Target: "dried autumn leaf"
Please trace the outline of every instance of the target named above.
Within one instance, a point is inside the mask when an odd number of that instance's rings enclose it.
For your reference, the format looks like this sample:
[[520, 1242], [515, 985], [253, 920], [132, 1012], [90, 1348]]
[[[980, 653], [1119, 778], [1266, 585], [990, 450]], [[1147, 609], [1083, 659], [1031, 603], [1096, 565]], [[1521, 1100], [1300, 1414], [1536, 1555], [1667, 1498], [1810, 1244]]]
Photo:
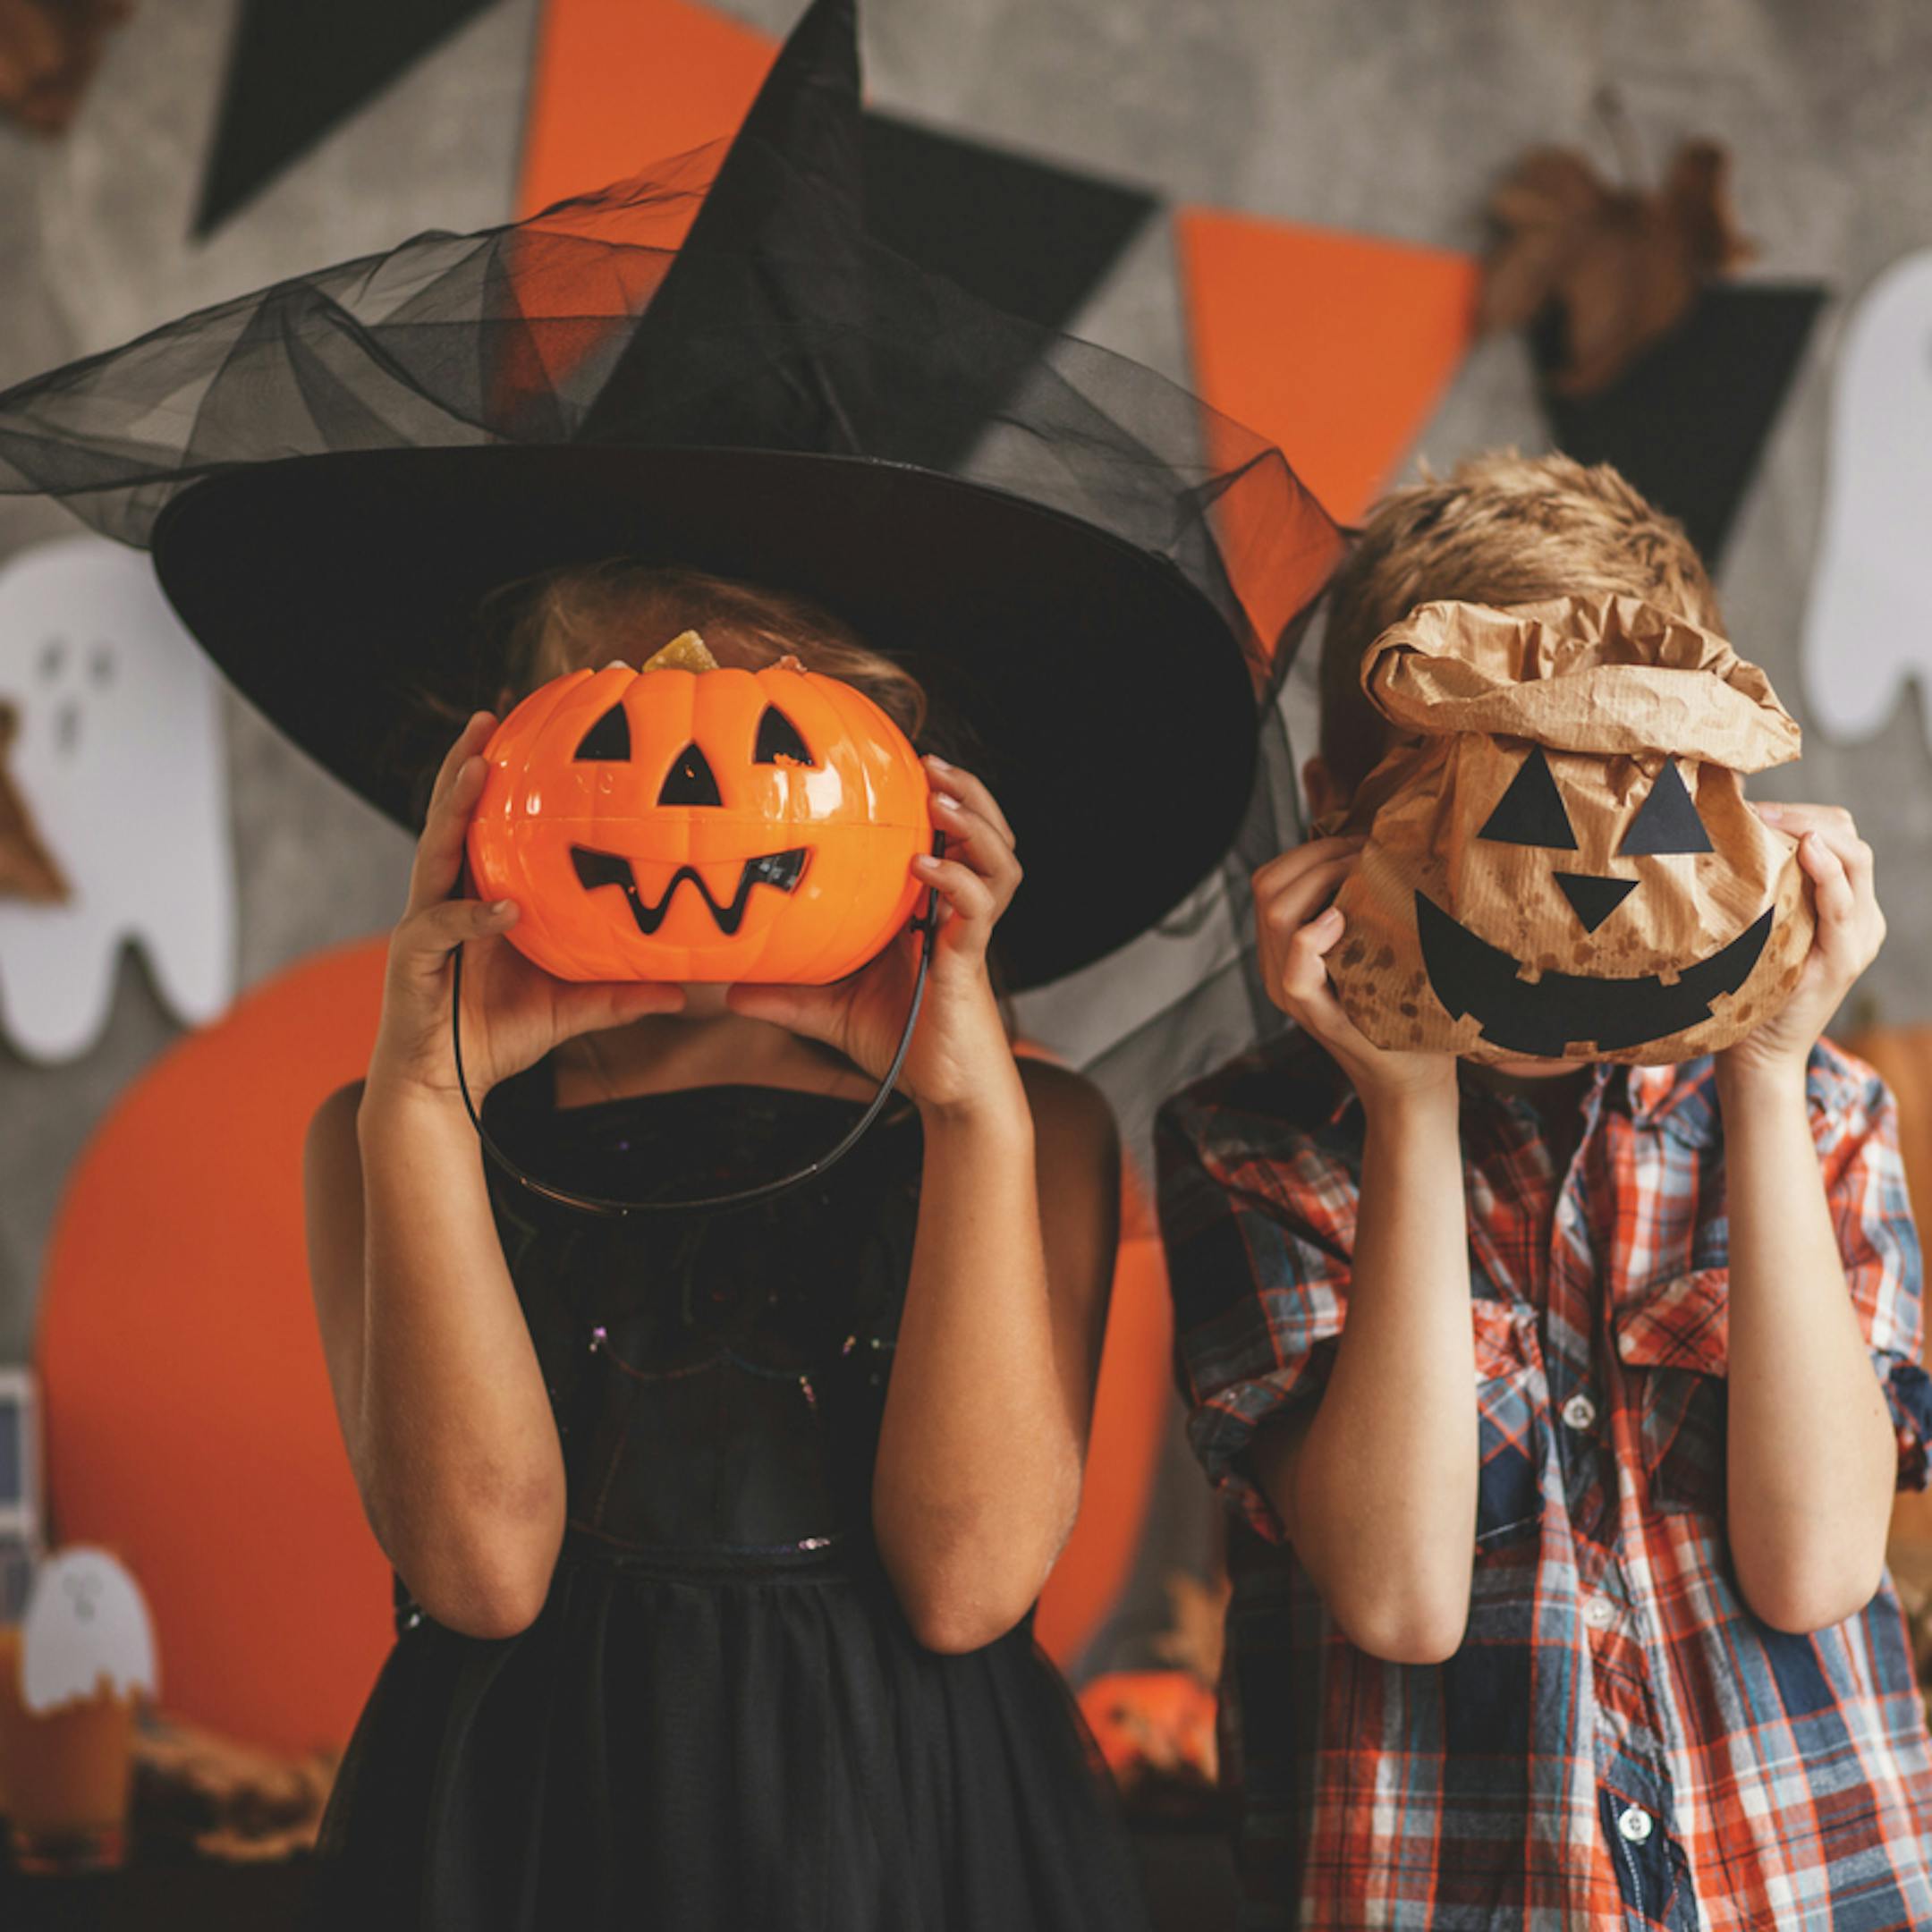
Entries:
[[1557, 148], [1529, 153], [1491, 198], [1489, 212], [1503, 234], [1485, 265], [1478, 319], [1486, 331], [1527, 326], [1553, 306], [1562, 314], [1563, 359], [1547, 377], [1553, 391], [1572, 397], [1600, 393], [1648, 346], [1670, 331], [1688, 312], [1704, 282], [1749, 260], [1753, 250], [1738, 232], [1728, 192], [1728, 157], [1713, 142], [1690, 142], [1680, 148], [1662, 185], [1653, 191], [1609, 187], [1580, 153]]
[[60, 132], [70, 123], [87, 84], [98, 64], [106, 33], [131, 12], [131, 0], [0, 0], [0, 108], [38, 132]]
[[0, 702], [0, 898], [21, 899], [32, 903], [49, 904], [64, 902], [72, 895], [70, 886], [39, 835], [30, 809], [5, 765], [19, 727], [18, 714], [11, 705]]
[[1154, 1650], [1163, 1662], [1190, 1673], [1202, 1683], [1211, 1687], [1219, 1682], [1224, 1652], [1225, 1612], [1232, 1588], [1224, 1573], [1217, 1573], [1206, 1583], [1185, 1571], [1171, 1570], [1163, 1580], [1170, 1607], [1169, 1628], [1154, 1640]]

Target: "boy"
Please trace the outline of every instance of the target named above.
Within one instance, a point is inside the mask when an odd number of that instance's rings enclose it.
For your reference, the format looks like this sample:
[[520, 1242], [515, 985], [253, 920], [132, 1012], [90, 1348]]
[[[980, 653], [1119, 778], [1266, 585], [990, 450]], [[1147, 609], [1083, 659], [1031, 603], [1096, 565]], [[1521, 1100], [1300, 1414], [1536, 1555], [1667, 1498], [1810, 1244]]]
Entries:
[[[1521, 1060], [1493, 1070], [1375, 1049], [1343, 1014], [1322, 965], [1343, 923], [1328, 905], [1361, 841], [1319, 838], [1262, 867], [1254, 885], [1264, 972], [1295, 1028], [1169, 1102], [1159, 1122], [1161, 1207], [1194, 1447], [1237, 1509], [1223, 1758], [1241, 1793], [1242, 1868], [1253, 1927], [1889, 1928], [1932, 1928], [1932, 1750], [1883, 1552], [1894, 1487], [1925, 1484], [1932, 1387], [1919, 1368], [1919, 1266], [1885, 1089], [1818, 1036], [1883, 938], [1868, 853], [1843, 812], [1759, 806], [1800, 843], [1818, 928], [1798, 990], [1773, 1020], [1718, 1056], [1645, 1069]], [[1446, 597], [1504, 606], [1568, 594], [1628, 593], [1721, 629], [1709, 581], [1682, 532], [1606, 469], [1499, 454], [1387, 498], [1335, 582], [1321, 671], [1321, 750], [1306, 773], [1315, 814], [1343, 805], [1383, 750], [1383, 727], [1357, 682], [1364, 647], [1419, 603]]]

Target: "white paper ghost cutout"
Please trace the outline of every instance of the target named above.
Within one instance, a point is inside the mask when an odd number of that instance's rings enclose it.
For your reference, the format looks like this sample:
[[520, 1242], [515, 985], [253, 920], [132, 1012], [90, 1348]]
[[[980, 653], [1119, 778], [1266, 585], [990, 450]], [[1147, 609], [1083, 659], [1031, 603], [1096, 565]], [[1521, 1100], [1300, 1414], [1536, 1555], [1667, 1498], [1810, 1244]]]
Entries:
[[1812, 717], [1827, 736], [1843, 740], [1868, 738], [1885, 724], [1906, 677], [1918, 675], [1921, 706], [1932, 706], [1932, 580], [1926, 536], [1932, 524], [1932, 249], [1892, 263], [1860, 299], [1847, 328], [1835, 382], [1824, 533], [1812, 581], [1802, 645], [1806, 697]]
[[122, 945], [140, 940], [163, 1001], [185, 1023], [206, 1023], [233, 997], [235, 969], [235, 894], [216, 679], [165, 601], [147, 555], [96, 537], [77, 537], [34, 546], [0, 566], [0, 696], [21, 714], [9, 769], [41, 836], [72, 891], [66, 904], [38, 905], [0, 899], [0, 1023], [22, 1055], [45, 1063], [69, 1059], [88, 1050], [106, 1024]]
[[41, 1716], [66, 1703], [98, 1695], [103, 1677], [113, 1694], [128, 1699], [139, 1691], [152, 1700], [158, 1688], [155, 1638], [148, 1607], [131, 1572], [106, 1550], [77, 1544], [47, 1557], [36, 1574], [23, 1627], [21, 1655], [22, 1699], [28, 1711]]

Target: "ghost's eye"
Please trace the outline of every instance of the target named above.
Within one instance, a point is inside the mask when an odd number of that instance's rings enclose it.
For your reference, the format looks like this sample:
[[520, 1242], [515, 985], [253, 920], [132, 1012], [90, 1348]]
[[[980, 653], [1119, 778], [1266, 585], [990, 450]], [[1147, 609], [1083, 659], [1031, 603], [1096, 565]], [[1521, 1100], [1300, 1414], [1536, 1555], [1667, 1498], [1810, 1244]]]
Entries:
[[1649, 793], [1631, 825], [1618, 850], [1620, 857], [1710, 852], [1714, 848], [1674, 760], [1666, 758]]
[[88, 672], [95, 683], [104, 685], [112, 682], [114, 671], [114, 659], [110, 647], [105, 643], [97, 643], [90, 653]]
[[47, 640], [40, 649], [38, 668], [39, 675], [46, 679], [52, 679], [59, 674], [64, 665], [67, 646], [64, 638], [54, 637]]
[[776, 706], [767, 706], [758, 724], [752, 762], [758, 764], [784, 762], [810, 767], [814, 761], [801, 736], [791, 720]]
[[1578, 843], [1542, 747], [1534, 747], [1479, 832], [1479, 838], [1514, 844], [1576, 851]]
[[621, 703], [613, 706], [585, 733], [573, 755], [577, 760], [624, 761], [631, 757], [631, 749], [627, 716]]

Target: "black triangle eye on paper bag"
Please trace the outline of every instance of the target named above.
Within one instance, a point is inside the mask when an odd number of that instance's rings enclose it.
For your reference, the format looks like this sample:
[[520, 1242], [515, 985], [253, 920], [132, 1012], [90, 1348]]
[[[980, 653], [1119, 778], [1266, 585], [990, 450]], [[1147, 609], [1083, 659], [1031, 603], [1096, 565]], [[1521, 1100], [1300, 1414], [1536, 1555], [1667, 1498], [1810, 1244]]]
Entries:
[[1800, 733], [1761, 673], [1709, 631], [1633, 597], [1596, 597], [1498, 608], [1449, 602], [1424, 606], [1378, 638], [1364, 656], [1363, 690], [1403, 738], [1362, 784], [1349, 821], [1368, 842], [1336, 902], [1346, 921], [1328, 969], [1348, 1014], [1376, 1046], [1495, 1060], [1521, 1057], [1669, 1063], [1729, 1045], [1775, 1011], [1794, 987], [1811, 944], [1812, 918], [1793, 840], [1767, 826], [1745, 803], [1741, 776], [1797, 757]]
[[1575, 850], [1577, 842], [1546, 759], [1540, 747], [1533, 747], [1478, 835], [1483, 839], [1560, 850]]

